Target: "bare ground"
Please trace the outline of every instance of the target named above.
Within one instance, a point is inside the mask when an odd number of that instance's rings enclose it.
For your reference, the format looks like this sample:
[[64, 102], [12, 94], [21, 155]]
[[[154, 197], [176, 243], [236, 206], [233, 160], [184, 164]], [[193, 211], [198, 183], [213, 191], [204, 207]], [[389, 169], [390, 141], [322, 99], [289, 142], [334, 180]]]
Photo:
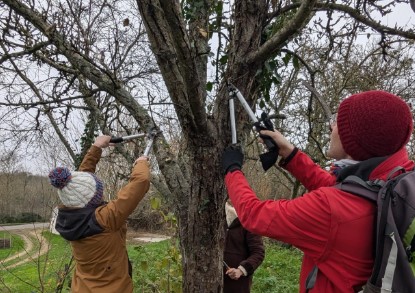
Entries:
[[[42, 235], [40, 230], [18, 230], [13, 232], [13, 234], [17, 234], [22, 238], [24, 242], [24, 246], [22, 251], [18, 253], [12, 255], [0, 261], [1, 266], [6, 270], [13, 268], [28, 262], [32, 261], [36, 264], [36, 259], [45, 254], [46, 254], [49, 249], [50, 244]], [[20, 260], [11, 264], [7, 264], [16, 259], [20, 259]]]
[[128, 244], [149, 243], [162, 241], [171, 238], [170, 236], [166, 235], [159, 234], [146, 232], [140, 231], [132, 231], [128, 230], [127, 233], [127, 244]]
[[[11, 233], [19, 235], [24, 241], [24, 249], [18, 253], [11, 255], [5, 259], [0, 260], [0, 267], [5, 270], [10, 269], [31, 261], [36, 263], [36, 259], [45, 254], [46, 254], [50, 247], [50, 243], [42, 235], [42, 230], [48, 230], [48, 223], [44, 223], [40, 224], [31, 224], [15, 226], [0, 226], [0, 231], [8, 231]], [[150, 233], [142, 231], [137, 231], [127, 230], [127, 244], [142, 244], [161, 241], [170, 238], [170, 236], [153, 233]], [[7, 264], [18, 258], [19, 261], [9, 264]]]

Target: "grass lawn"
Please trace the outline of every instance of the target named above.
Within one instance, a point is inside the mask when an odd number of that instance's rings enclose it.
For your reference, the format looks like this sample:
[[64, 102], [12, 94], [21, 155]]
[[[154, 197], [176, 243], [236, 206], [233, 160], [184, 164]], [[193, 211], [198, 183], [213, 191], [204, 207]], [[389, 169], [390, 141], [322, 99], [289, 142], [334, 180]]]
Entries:
[[264, 239], [266, 249], [264, 261], [254, 273], [253, 282], [251, 293], [287, 293], [298, 292], [299, 286], [299, 278], [302, 256], [302, 252], [294, 248], [286, 248], [268, 239]]
[[[133, 279], [136, 293], [150, 292], [173, 293], [181, 293], [181, 257], [173, 239], [156, 243], [137, 245], [128, 245], [129, 256], [133, 264]], [[10, 292], [15, 293], [46, 293], [55, 292], [58, 280], [62, 278], [66, 266], [70, 263], [71, 253], [69, 243], [59, 236], [44, 231], [44, 235], [51, 244], [49, 253], [36, 260], [32, 260], [26, 264], [7, 270], [2, 270], [0, 277], [0, 293]], [[298, 277], [300, 268], [301, 254], [297, 249], [285, 248], [269, 240], [265, 241], [266, 249], [266, 256], [264, 261], [255, 273], [251, 293], [285, 293], [298, 292]], [[69, 293], [68, 284], [70, 277], [65, 280], [63, 292]], [[10, 251], [3, 255], [8, 255]]]
[[[181, 260], [176, 247], [169, 239], [158, 243], [130, 246], [128, 250], [130, 258], [133, 262], [134, 268], [133, 272], [135, 284], [135, 292], [167, 292], [167, 286], [170, 285], [170, 293], [176, 293], [180, 292], [181, 276], [180, 277]], [[287, 293], [298, 292], [299, 275], [302, 257], [302, 253], [298, 250], [294, 248], [286, 248], [268, 239], [265, 239], [266, 254], [263, 262], [254, 274], [253, 283], [251, 290], [252, 293]], [[160, 291], [151, 291], [156, 288]]]
[[0, 249], [0, 260], [3, 260], [12, 255], [18, 253], [23, 250], [24, 246], [24, 243], [21, 237], [15, 234], [11, 234], [8, 232], [3, 232], [0, 232], [0, 239], [9, 239], [11, 242], [11, 248], [6, 248]]
[[[65, 266], [69, 261], [71, 257], [70, 245], [62, 237], [44, 231], [43, 235], [47, 238], [50, 243], [50, 248], [49, 252], [38, 259], [33, 259], [26, 263], [17, 267], [5, 270], [2, 270], [2, 273], [0, 277], [0, 292], [2, 293], [6, 292], [19, 293], [55, 292], [58, 277], [63, 271]], [[61, 291], [65, 293], [70, 291]]]

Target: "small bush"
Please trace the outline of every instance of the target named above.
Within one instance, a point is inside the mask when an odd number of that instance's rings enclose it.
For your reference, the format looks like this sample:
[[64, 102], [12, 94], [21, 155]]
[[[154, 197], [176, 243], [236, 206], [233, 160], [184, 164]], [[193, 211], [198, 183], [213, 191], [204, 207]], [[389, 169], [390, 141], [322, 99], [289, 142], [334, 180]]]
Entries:
[[43, 219], [41, 216], [35, 213], [27, 212], [23, 213], [21, 213], [17, 218], [19, 222], [24, 223], [30, 223], [42, 221]]
[[10, 216], [8, 215], [0, 214], [0, 224], [4, 224], [21, 223], [27, 223], [40, 222], [44, 220], [46, 220], [38, 214], [30, 212], [24, 212], [16, 216]]
[[1, 224], [14, 223], [18, 223], [18, 219], [12, 216], [4, 215], [0, 214], [0, 222]]

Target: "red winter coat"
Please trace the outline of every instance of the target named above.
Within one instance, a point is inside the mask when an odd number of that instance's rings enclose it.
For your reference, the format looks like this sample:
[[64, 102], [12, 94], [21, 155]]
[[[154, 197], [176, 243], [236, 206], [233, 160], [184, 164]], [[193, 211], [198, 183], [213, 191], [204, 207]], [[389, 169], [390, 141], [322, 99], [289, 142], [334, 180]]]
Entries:
[[[315, 285], [309, 293], [350, 293], [361, 287], [370, 276], [373, 263], [373, 235], [376, 209], [375, 205], [367, 200], [332, 187], [335, 183], [336, 178], [330, 173], [322, 169], [317, 165], [306, 155], [299, 151], [285, 167], [310, 191], [301, 197], [291, 200], [271, 200], [261, 201], [255, 195], [241, 171], [235, 171], [226, 175], [225, 180], [229, 195], [243, 226], [253, 233], [269, 237], [289, 243], [302, 250], [304, 254], [300, 276], [300, 292], [305, 292], [306, 279], [315, 264], [319, 269]], [[414, 163], [408, 159], [406, 150], [402, 149], [385, 160], [370, 173], [369, 179], [385, 179], [389, 172], [396, 166], [401, 166], [408, 170], [413, 168]]]

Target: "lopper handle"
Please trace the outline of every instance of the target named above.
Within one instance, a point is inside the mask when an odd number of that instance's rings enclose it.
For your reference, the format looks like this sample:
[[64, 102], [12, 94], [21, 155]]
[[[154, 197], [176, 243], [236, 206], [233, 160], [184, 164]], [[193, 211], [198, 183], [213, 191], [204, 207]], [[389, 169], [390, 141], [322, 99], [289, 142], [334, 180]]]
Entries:
[[278, 148], [278, 146], [273, 139], [268, 136], [265, 136], [261, 138], [263, 139], [266, 146], [268, 150], [273, 150], [275, 148], [279, 149]]
[[123, 137], [112, 137], [109, 142], [112, 143], [119, 143], [123, 142]]
[[[267, 113], [263, 112], [261, 115], [261, 122], [259, 122], [255, 123], [256, 130], [259, 132], [262, 130], [267, 130], [274, 131], [274, 127]], [[270, 136], [266, 135], [261, 135], [260, 133], [260, 137], [263, 139], [264, 143], [269, 151], [276, 149], [278, 152], [279, 148], [276, 143]]]
[[[279, 148], [275, 141], [269, 136], [268, 135], [264, 135], [260, 134], [260, 136], [264, 142], [264, 143], [269, 151], [276, 149], [278, 150]], [[261, 128], [257, 128], [258, 133], [261, 130], [269, 130], [269, 129], [261, 127]]]
[[132, 140], [138, 138], [146, 136], [146, 134], [144, 133], [139, 133], [141, 134], [127, 135], [129, 136], [117, 137], [112, 137], [110, 140], [111, 143], [120, 143], [126, 141]]

